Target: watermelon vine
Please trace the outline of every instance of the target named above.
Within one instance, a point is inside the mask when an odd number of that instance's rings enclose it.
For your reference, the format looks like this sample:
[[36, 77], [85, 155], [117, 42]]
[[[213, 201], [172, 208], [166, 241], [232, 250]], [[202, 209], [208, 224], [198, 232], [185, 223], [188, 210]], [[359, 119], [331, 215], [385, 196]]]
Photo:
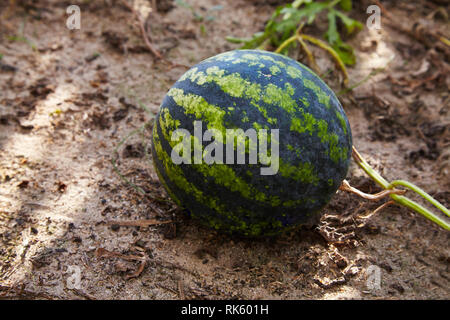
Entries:
[[[263, 49], [269, 49], [269, 47], [276, 47], [276, 52], [283, 53], [287, 53], [288, 48], [299, 42], [302, 49], [306, 54], [311, 68], [320, 74], [320, 71], [310, 50], [305, 42], [309, 42], [327, 51], [336, 61], [344, 76], [344, 84], [348, 85], [348, 76], [345, 65], [352, 65], [356, 62], [353, 48], [342, 40], [337, 27], [337, 20], [341, 21], [345, 27], [347, 33], [352, 34], [362, 29], [363, 25], [359, 22], [351, 18], [345, 13], [352, 9], [352, 0], [337, 0], [320, 2], [311, 0], [296, 0], [291, 3], [278, 7], [266, 24], [264, 31], [256, 33], [249, 39], [243, 38], [230, 37], [225, 38], [232, 43], [243, 43], [242, 49], [250, 49], [254, 48]], [[301, 33], [302, 28], [306, 24], [310, 25], [315, 21], [317, 16], [322, 12], [326, 12], [327, 16], [328, 27], [327, 31], [324, 35], [326, 42], [310, 35]], [[340, 9], [335, 8], [339, 4]]]
[[[407, 181], [401, 180], [396, 180], [390, 183], [371, 167], [358, 152], [354, 146], [353, 148], [353, 158], [358, 165], [379, 185], [386, 190], [394, 189], [397, 186], [401, 186], [411, 190], [419, 195], [428, 202], [443, 212], [448, 217], [450, 217], [450, 211], [441, 204], [430, 195], [417, 186]], [[410, 209], [420, 214], [447, 230], [450, 230], [450, 224], [439, 216], [416, 202], [404, 196], [396, 194], [389, 194], [393, 201]]]

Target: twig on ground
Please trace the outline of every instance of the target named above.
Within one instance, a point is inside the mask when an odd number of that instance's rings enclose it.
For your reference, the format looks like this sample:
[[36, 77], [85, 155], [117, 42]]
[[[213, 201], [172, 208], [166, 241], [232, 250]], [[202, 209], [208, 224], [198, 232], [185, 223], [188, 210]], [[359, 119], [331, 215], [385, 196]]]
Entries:
[[72, 288], [74, 289], [70, 289], [72, 292], [78, 296], [82, 297], [88, 300], [98, 300], [97, 298], [93, 296], [78, 289]]
[[138, 23], [140, 30], [141, 34], [146, 45], [150, 52], [157, 58], [163, 61], [169, 65], [171, 69], [172, 68], [178, 67], [189, 68], [188, 66], [180, 64], [174, 63], [166, 59], [153, 45], [150, 41], [148, 36], [146, 30], [145, 26], [139, 15], [136, 11], [127, 1], [128, 0], [121, 0], [122, 4], [130, 10], [134, 16]]
[[125, 0], [121, 0], [122, 4], [125, 6], [132, 12], [136, 19], [139, 25], [139, 27], [145, 43], [149, 50], [158, 58], [162, 60], [165, 60], [161, 53], [153, 47], [153, 46], [148, 39], [147, 33], [146, 32], [145, 27], [139, 15], [131, 5]]
[[161, 221], [154, 219], [145, 219], [143, 220], [139, 220], [121, 221], [117, 221], [111, 220], [113, 221], [109, 221], [106, 223], [110, 225], [129, 226], [133, 226], [146, 227], [156, 225], [160, 225], [164, 224], [173, 223], [173, 221], [171, 220], [165, 221]]
[[97, 258], [118, 258], [123, 259], [127, 261], [137, 261], [141, 262], [137, 270], [133, 273], [126, 276], [126, 280], [133, 278], [138, 277], [143, 271], [147, 262], [147, 258], [143, 252], [142, 251], [141, 256], [131, 255], [126, 255], [115, 252], [109, 251], [103, 248], [99, 248], [96, 250], [96, 254]]
[[156, 286], [159, 288], [163, 289], [172, 293], [175, 295], [178, 295], [178, 292], [175, 290], [164, 285], [157, 283], [156, 282]]

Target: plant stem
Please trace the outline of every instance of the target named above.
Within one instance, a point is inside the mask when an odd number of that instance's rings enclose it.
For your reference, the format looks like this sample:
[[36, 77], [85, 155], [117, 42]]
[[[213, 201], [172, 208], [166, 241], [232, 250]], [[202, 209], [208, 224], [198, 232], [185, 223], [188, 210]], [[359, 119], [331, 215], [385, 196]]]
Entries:
[[342, 1], [340, 0], [336, 0], [332, 2], [328, 5], [327, 9], [328, 8], [332, 8], [337, 4]]
[[450, 214], [449, 210], [433, 198], [423, 190], [417, 186], [407, 181], [400, 180], [396, 180], [390, 183], [390, 187], [389, 189], [394, 187], [398, 185], [400, 185], [409, 189], [415, 192], [421, 196], [440, 210], [445, 214], [450, 217]]
[[448, 46], [450, 46], [450, 40], [448, 40], [448, 39], [444, 37], [441, 37], [439, 38], [441, 42], [442, 42]]
[[[347, 85], [349, 81], [349, 76], [347, 70], [343, 61], [342, 60], [333, 48], [329, 46], [324, 42], [314, 37], [305, 34], [301, 34], [297, 32], [297, 33], [284, 41], [274, 52], [276, 53], [280, 53], [288, 46], [295, 41], [299, 41], [302, 47], [305, 51], [307, 55], [309, 60], [314, 62], [311, 66], [314, 69], [318, 69], [313, 58], [309, 50], [303, 40], [309, 41], [319, 47], [328, 52], [335, 60], [338, 66], [341, 70], [344, 76], [344, 84]], [[315, 70], [316, 72], [319, 70]]]
[[345, 94], [351, 91], [365, 83], [379, 72], [385, 70], [383, 69], [378, 69], [371, 71], [369, 74], [360, 81], [349, 87], [342, 90], [337, 93], [338, 96]]
[[403, 190], [391, 189], [386, 189], [376, 194], [368, 194], [361, 191], [351, 186], [350, 185], [347, 180], [344, 179], [339, 189], [345, 191], [353, 193], [365, 199], [373, 201], [377, 201], [391, 194], [403, 194], [407, 191]]
[[320, 69], [316, 63], [316, 62], [313, 55], [306, 44], [301, 37], [298, 37], [298, 40], [306, 54], [309, 62], [310, 63], [312, 68], [318, 73], [320, 73]]
[[278, 53], [279, 53], [283, 51], [287, 46], [296, 40], [297, 40], [298, 35], [294, 35], [286, 40], [273, 52]]
[[[449, 215], [449, 211], [442, 205], [423, 190], [411, 183], [401, 180], [397, 180], [390, 183], [371, 167], [358, 152], [354, 146], [352, 149], [352, 156], [357, 163], [372, 179], [384, 189], [392, 189], [394, 186], [399, 185], [406, 187], [422, 196], [426, 200], [438, 208], [446, 214]], [[450, 224], [446, 221], [414, 201], [404, 196], [394, 194], [390, 194], [390, 196], [395, 202], [408, 208], [424, 216], [428, 219], [434, 222], [446, 230], [450, 230]]]
[[363, 79], [347, 88], [342, 89], [342, 90], [337, 93], [338, 96], [345, 94], [351, 91], [365, 83], [370, 79], [375, 76], [381, 72], [385, 71], [388, 66], [393, 60], [395, 58], [395, 54], [386, 64], [384, 67], [377, 68], [373, 70], [366, 76]]
[[349, 76], [348, 74], [344, 63], [335, 50], [324, 42], [318, 39], [311, 36], [305, 34], [301, 34], [300, 36], [301, 38], [310, 42], [314, 44], [328, 52], [335, 59], [338, 66], [341, 70], [344, 76], [344, 84], [347, 85], [349, 81]]

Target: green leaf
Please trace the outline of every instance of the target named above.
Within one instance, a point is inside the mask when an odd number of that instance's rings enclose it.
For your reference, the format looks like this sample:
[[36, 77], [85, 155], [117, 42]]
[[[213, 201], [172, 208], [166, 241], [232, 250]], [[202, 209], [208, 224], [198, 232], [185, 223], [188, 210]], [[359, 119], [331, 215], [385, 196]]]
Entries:
[[276, 8], [269, 21], [270, 22], [274, 23], [277, 17], [279, 17], [281, 15], [283, 10], [289, 6], [290, 5], [282, 5], [284, 6], [280, 6]]
[[339, 41], [332, 46], [335, 51], [336, 51], [343, 62], [347, 65], [354, 65], [356, 62], [356, 58], [354, 54], [354, 51], [352, 47], [341, 40], [339, 38]]
[[301, 9], [296, 9], [289, 7], [285, 7], [282, 12], [286, 14], [288, 13], [290, 14], [289, 18], [277, 23], [275, 30], [278, 32], [283, 33], [291, 31], [296, 29], [298, 25], [303, 18], [307, 17], [308, 19], [307, 23], [310, 24], [314, 21], [316, 15], [328, 6], [328, 2], [322, 2], [318, 3], [316, 2], [312, 2], [307, 4]]
[[206, 28], [204, 24], [201, 24], [200, 26], [200, 30], [202, 35], [206, 35], [207, 31], [206, 32]]
[[336, 43], [340, 40], [340, 36], [337, 30], [336, 17], [336, 11], [334, 10], [330, 10], [327, 16], [329, 25], [328, 28], [327, 32], [325, 33], [325, 37], [330, 44], [332, 45]]
[[343, 13], [338, 11], [335, 11], [336, 16], [338, 16], [344, 24], [348, 33], [349, 34], [353, 33], [355, 30], [358, 31], [362, 29], [363, 28], [363, 24], [358, 21], [353, 19], [349, 17]]
[[286, 20], [290, 18], [292, 14], [296, 12], [297, 10], [296, 8], [292, 8], [292, 5], [290, 4], [288, 4], [281, 8], [280, 14], [283, 14], [283, 16], [282, 20]]
[[297, 9], [298, 8], [303, 4], [307, 4], [312, 2], [312, 0], [296, 0], [292, 3], [292, 7]]
[[345, 11], [351, 11], [352, 9], [352, 0], [341, 0], [340, 3], [339, 2], [341, 8]]
[[250, 49], [255, 48], [262, 44], [270, 35], [270, 33], [264, 32], [258, 32], [260, 33], [255, 33], [253, 37], [249, 40], [245, 42], [243, 46], [240, 48], [245, 49]]
[[245, 38], [241, 38], [230, 36], [228, 36], [224, 39], [227, 39], [225, 40], [231, 43], [239, 44], [247, 42], [251, 40], [252, 39]]
[[325, 37], [335, 51], [346, 65], [354, 65], [356, 61], [355, 55], [352, 47], [344, 42], [342, 40], [337, 29], [336, 18], [338, 11], [334, 10], [330, 10], [327, 16], [329, 24], [328, 30], [325, 35]]
[[[351, 10], [352, 1], [344, 0], [329, 0], [320, 2], [311, 0], [294, 0], [291, 3], [277, 7], [267, 23], [263, 32], [256, 33], [249, 39], [231, 37], [227, 37], [227, 40], [233, 43], [243, 43], [242, 49], [249, 49], [258, 48], [270, 44], [277, 47], [287, 39], [293, 36], [301, 22], [312, 24], [318, 14], [325, 11], [328, 15], [328, 29], [325, 35], [325, 38], [346, 65], [351, 65], [355, 63], [355, 58], [353, 48], [342, 40], [337, 27], [337, 18], [341, 20], [349, 34], [363, 28], [361, 23], [349, 17], [345, 14], [332, 8], [340, 2], [342, 10]], [[176, 1], [184, 2], [183, 0]]]

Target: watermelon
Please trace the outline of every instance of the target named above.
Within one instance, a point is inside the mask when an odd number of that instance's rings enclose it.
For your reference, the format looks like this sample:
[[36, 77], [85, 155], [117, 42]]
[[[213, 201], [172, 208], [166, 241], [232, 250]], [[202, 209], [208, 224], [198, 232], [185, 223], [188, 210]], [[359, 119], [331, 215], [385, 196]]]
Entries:
[[351, 157], [352, 137], [349, 122], [339, 101], [331, 89], [309, 68], [286, 56], [259, 50], [234, 50], [211, 57], [192, 67], [173, 85], [164, 98], [153, 127], [152, 154], [155, 171], [171, 198], [192, 216], [205, 225], [226, 233], [250, 237], [271, 236], [305, 225], [312, 225], [317, 222], [321, 210], [336, 192], [347, 173]]

